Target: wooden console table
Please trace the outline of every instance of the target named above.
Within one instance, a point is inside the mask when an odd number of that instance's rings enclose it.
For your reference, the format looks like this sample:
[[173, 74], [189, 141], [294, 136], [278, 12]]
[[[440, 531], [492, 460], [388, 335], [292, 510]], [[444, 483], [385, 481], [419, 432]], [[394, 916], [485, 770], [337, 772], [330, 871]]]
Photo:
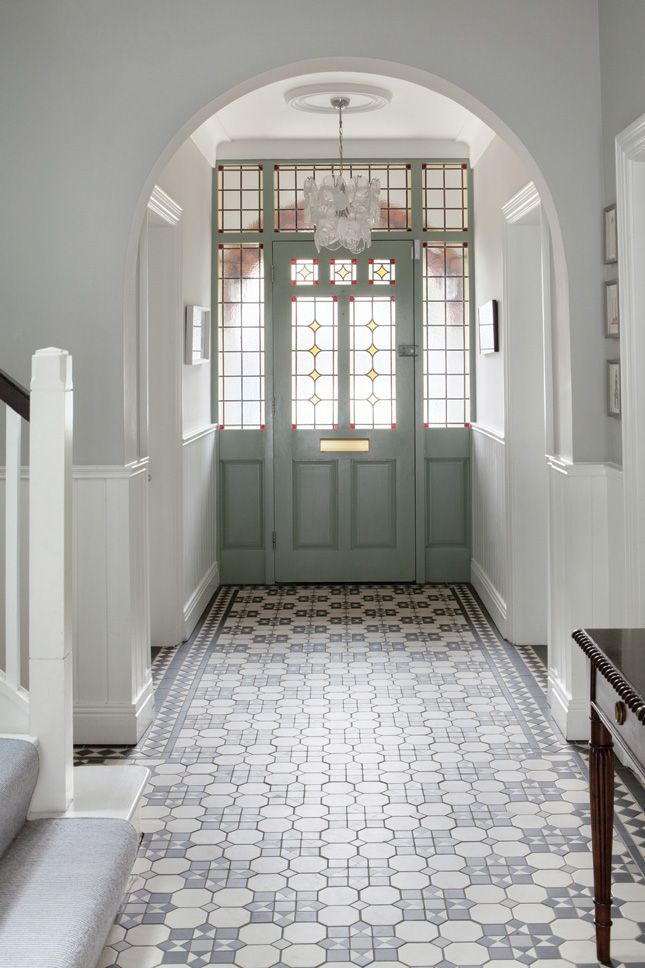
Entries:
[[591, 661], [590, 703], [591, 735], [589, 768], [596, 938], [597, 958], [603, 965], [610, 964], [611, 895], [611, 871], [614, 803], [614, 772], [612, 750], [614, 740], [623, 748], [640, 771], [645, 773], [645, 629], [591, 629], [574, 631], [573, 638]]

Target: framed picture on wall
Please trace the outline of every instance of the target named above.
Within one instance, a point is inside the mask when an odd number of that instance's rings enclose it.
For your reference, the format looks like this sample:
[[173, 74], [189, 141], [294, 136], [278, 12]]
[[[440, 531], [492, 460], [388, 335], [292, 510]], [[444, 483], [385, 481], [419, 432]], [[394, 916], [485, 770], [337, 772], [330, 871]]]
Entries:
[[499, 348], [498, 315], [498, 301], [494, 299], [488, 301], [478, 308], [478, 314], [479, 348], [480, 354], [485, 355], [498, 352]]
[[607, 360], [607, 367], [608, 410], [608, 416], [617, 417], [621, 417], [621, 391], [620, 364], [620, 360]]
[[605, 265], [618, 262], [617, 240], [616, 204], [614, 204], [604, 208], [604, 223], [603, 227], [604, 249], [604, 259]]
[[208, 361], [210, 354], [210, 310], [205, 307], [188, 305], [186, 309], [185, 328], [185, 343], [184, 362], [188, 365], [195, 365]]
[[618, 338], [620, 329], [619, 312], [618, 281], [613, 281], [605, 282], [605, 310], [604, 314], [605, 324], [605, 336], [609, 338]]

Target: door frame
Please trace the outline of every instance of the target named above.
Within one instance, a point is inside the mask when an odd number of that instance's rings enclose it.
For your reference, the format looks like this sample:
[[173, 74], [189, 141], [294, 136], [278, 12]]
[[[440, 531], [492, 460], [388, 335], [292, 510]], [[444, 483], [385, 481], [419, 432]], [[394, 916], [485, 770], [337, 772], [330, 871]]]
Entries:
[[[473, 170], [467, 157], [420, 157], [413, 158], [379, 157], [347, 159], [353, 165], [404, 164], [410, 168], [411, 221], [410, 228], [372, 233], [374, 241], [407, 241], [414, 244], [414, 291], [413, 302], [415, 338], [418, 348], [415, 371], [415, 435], [416, 582], [435, 581], [470, 582], [471, 534], [470, 484], [470, 424], [476, 420], [474, 387], [475, 375], [475, 299]], [[262, 246], [264, 265], [265, 412], [262, 448], [243, 446], [243, 459], [257, 461], [260, 455], [263, 463], [262, 530], [264, 545], [253, 568], [258, 572], [262, 567], [266, 584], [275, 584], [275, 562], [272, 542], [274, 529], [274, 449], [272, 408], [273, 392], [272, 241], [312, 241], [313, 233], [276, 230], [274, 226], [274, 169], [280, 165], [330, 165], [332, 158], [227, 158], [213, 168], [212, 215], [213, 234], [212, 275], [212, 414], [218, 414], [219, 380], [219, 246], [248, 244]], [[469, 250], [470, 420], [464, 427], [423, 427], [423, 302], [422, 247], [423, 243], [464, 244]], [[466, 230], [423, 230], [422, 194], [424, 165], [457, 164], [467, 167], [468, 187], [468, 221]], [[218, 169], [228, 166], [259, 165], [262, 170], [262, 212], [263, 230], [220, 231], [218, 227]], [[445, 482], [449, 478], [461, 490], [463, 501], [463, 523], [454, 534], [434, 534], [427, 514], [427, 492], [430, 481]], [[238, 581], [227, 573], [224, 564], [226, 548], [223, 543], [224, 499], [222, 486], [217, 487], [218, 554], [224, 581]], [[218, 418], [218, 480], [221, 484], [223, 463], [233, 458], [224, 457], [223, 429]], [[260, 431], [248, 430], [249, 435]]]

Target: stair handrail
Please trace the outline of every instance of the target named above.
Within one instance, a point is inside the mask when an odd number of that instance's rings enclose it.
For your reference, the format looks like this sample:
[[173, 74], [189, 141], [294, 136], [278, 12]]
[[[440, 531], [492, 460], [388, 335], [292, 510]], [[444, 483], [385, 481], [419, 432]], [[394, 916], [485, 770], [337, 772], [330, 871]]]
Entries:
[[23, 419], [29, 423], [30, 418], [30, 391], [8, 374], [4, 370], [0, 369], [0, 401], [5, 403]]

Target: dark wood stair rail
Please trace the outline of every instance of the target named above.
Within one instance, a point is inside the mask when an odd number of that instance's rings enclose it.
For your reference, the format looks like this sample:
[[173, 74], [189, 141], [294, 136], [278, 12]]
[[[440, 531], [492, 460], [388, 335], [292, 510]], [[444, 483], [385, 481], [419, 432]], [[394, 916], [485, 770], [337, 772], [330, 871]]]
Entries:
[[28, 422], [30, 418], [30, 392], [0, 368], [0, 400], [9, 406], [21, 417]]

